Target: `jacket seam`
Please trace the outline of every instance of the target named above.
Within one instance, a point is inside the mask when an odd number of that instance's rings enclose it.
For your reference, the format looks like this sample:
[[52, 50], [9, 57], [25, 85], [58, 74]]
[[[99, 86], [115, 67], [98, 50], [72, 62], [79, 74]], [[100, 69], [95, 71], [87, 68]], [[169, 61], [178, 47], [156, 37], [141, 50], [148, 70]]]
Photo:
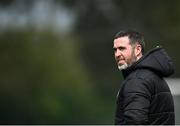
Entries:
[[167, 92], [164, 91], [162, 92], [157, 93], [153, 95], [152, 96], [152, 97], [156, 96], [162, 93], [166, 93], [169, 94], [171, 92], [165, 91]]
[[172, 112], [161, 112], [152, 114], [148, 114], [151, 115], [162, 114], [173, 113], [175, 112], [170, 111]]
[[125, 112], [131, 110], [136, 110], [146, 112], [141, 109], [128, 109], [123, 112]]

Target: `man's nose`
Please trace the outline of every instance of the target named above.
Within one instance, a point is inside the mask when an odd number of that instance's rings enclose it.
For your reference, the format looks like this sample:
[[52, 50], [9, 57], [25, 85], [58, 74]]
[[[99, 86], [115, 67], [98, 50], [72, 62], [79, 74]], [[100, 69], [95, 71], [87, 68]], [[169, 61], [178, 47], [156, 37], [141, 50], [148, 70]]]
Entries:
[[120, 51], [117, 49], [115, 53], [115, 56], [118, 57], [121, 55], [121, 51]]

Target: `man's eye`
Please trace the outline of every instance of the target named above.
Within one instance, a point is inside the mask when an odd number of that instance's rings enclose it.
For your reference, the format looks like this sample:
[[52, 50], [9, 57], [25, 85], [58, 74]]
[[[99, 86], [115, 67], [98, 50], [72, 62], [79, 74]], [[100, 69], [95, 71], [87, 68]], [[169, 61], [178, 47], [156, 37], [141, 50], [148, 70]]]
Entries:
[[126, 49], [125, 47], [119, 47], [118, 49], [122, 51]]

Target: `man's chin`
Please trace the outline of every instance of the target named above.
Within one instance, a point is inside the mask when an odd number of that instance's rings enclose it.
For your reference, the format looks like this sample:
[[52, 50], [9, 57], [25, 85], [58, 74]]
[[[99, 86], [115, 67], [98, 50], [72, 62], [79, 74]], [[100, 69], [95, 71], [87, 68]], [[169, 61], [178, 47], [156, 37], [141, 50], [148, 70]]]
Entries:
[[118, 65], [118, 69], [120, 70], [124, 70], [128, 68], [128, 65], [126, 64], [122, 64], [124, 65]]

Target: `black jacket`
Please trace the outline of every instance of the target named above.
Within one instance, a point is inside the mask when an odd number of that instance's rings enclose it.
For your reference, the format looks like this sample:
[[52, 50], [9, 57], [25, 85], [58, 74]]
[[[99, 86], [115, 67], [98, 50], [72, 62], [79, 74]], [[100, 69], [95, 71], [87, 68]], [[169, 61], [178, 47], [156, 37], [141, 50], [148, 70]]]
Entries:
[[175, 125], [175, 120], [174, 107], [173, 98], [169, 88], [163, 77], [167, 77], [171, 75], [174, 71], [173, 64], [170, 58], [167, 54], [163, 48], [158, 47], [152, 50], [135, 63], [130, 67], [122, 71], [123, 75], [125, 79], [122, 84], [119, 92], [117, 96], [117, 108], [115, 118], [115, 124], [122, 124], [127, 125], [125, 124], [156, 125]]

